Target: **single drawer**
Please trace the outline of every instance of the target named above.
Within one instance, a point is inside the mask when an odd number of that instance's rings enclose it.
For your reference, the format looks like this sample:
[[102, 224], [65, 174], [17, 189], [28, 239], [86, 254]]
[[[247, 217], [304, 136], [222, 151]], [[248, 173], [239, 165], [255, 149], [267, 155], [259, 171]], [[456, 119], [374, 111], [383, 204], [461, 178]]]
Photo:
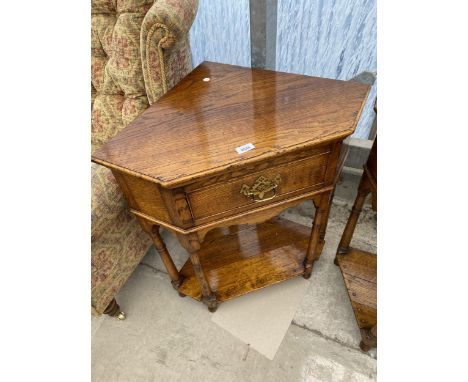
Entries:
[[186, 193], [195, 222], [202, 223], [216, 219], [221, 214], [229, 216], [250, 209], [265, 205], [322, 187], [324, 183], [329, 156], [329, 152], [325, 152], [318, 155], [271, 167], [240, 176], [228, 181], [193, 190]]

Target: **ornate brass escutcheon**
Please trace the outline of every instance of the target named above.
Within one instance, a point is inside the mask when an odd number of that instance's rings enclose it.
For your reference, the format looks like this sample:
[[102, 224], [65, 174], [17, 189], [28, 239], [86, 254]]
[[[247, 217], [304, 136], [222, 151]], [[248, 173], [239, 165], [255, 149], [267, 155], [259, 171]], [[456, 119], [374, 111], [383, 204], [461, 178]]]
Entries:
[[[261, 176], [256, 180], [252, 186], [250, 186], [243, 184], [240, 190], [240, 193], [246, 196], [251, 198], [254, 202], [258, 202], [270, 200], [276, 197], [276, 190], [279, 185], [281, 181], [281, 175], [278, 173], [272, 181], [264, 176]], [[266, 194], [272, 193], [272, 195], [266, 198], [264, 198]]]

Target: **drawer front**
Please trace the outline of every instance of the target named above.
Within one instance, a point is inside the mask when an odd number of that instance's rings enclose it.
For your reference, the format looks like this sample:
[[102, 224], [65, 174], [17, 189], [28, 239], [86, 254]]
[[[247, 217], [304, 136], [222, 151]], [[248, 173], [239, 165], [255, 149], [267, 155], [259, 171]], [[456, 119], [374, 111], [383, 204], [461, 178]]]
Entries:
[[228, 215], [239, 213], [246, 209], [250, 209], [265, 205], [322, 187], [324, 185], [329, 153], [322, 154], [269, 168], [240, 177], [235, 178], [229, 181], [187, 192], [187, 196], [193, 216], [198, 224], [215, 219], [219, 214]]

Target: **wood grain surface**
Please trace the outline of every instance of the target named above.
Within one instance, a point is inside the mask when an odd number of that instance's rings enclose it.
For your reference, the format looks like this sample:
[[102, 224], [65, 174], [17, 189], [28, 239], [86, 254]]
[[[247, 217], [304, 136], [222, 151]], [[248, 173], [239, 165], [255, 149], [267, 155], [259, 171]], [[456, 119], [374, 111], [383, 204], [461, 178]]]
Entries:
[[[132, 175], [153, 181], [169, 188], [189, 183], [201, 178], [237, 168], [259, 160], [276, 157], [299, 148], [307, 148], [328, 142], [340, 140], [353, 133], [369, 90], [368, 86], [363, 84], [213, 63], [204, 62], [117, 135], [93, 154], [93, 161]], [[239, 155], [235, 148], [251, 142], [256, 148]]]
[[[328, 162], [328, 155], [322, 154], [307, 159], [285, 164], [281, 166], [273, 167], [258, 172], [254, 172], [245, 176], [235, 178], [228, 182], [222, 183], [197, 190], [187, 194], [187, 195], [195, 221], [203, 222], [203, 218], [214, 217], [218, 214], [234, 210], [241, 211], [241, 207], [255, 208], [266, 203], [272, 203], [292, 196], [319, 188], [323, 186]], [[244, 184], [251, 186], [261, 175], [269, 179], [273, 179], [279, 175], [281, 179], [275, 198], [269, 201], [255, 201], [251, 198], [240, 193], [241, 188]]]
[[359, 183], [357, 195], [351, 212], [342, 235], [335, 258], [335, 264], [340, 267], [356, 319], [361, 332], [360, 349], [366, 352], [371, 348], [377, 346], [377, 255], [350, 247], [351, 241], [366, 197], [370, 192], [372, 196], [372, 204], [375, 211], [377, 207], [377, 139], [375, 139], [370, 155], [364, 167], [364, 172]]
[[377, 323], [377, 255], [360, 250], [351, 247], [347, 254], [337, 254], [337, 261], [343, 276], [348, 293], [359, 328], [369, 328], [373, 326]]
[[[304, 270], [303, 263], [310, 233], [307, 227], [280, 218], [276, 218], [262, 224], [234, 226], [227, 228], [221, 228], [211, 231], [207, 236], [201, 248], [198, 252], [201, 264], [210, 286], [218, 301], [224, 301], [279, 282], [303, 274]], [[179, 288], [180, 292], [198, 300], [202, 297], [199, 283], [197, 282], [191, 262], [187, 261], [180, 272], [184, 280]]]
[[[131, 210], [151, 237], [179, 294], [201, 300], [213, 312], [220, 302], [299, 275], [308, 278], [324, 244], [326, 222], [343, 139], [353, 132], [370, 88], [363, 84], [204, 62], [113, 138], [93, 154], [92, 160], [111, 169], [127, 199]], [[271, 219], [283, 210], [307, 199], [313, 200], [316, 210], [312, 229], [278, 218]], [[174, 231], [180, 243], [191, 255], [179, 273], [159, 234], [159, 225]], [[255, 148], [239, 154], [235, 149], [250, 142]], [[355, 301], [364, 307], [364, 300]], [[353, 283], [362, 284], [359, 279]]]

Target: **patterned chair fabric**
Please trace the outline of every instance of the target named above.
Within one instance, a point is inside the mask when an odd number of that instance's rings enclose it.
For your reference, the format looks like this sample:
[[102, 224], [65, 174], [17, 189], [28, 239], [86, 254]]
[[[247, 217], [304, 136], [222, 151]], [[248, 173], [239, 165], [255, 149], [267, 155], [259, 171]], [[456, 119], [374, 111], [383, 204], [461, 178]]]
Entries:
[[[92, 54], [91, 68], [92, 120], [92, 147], [93, 151], [115, 135], [130, 122], [192, 70], [188, 32], [196, 14], [198, 0], [92, 0], [91, 18]], [[134, 217], [130, 215], [126, 207], [126, 202], [110, 170], [92, 163], [92, 215], [91, 302], [93, 314], [101, 314], [126, 281], [147, 251], [150, 241]]]

